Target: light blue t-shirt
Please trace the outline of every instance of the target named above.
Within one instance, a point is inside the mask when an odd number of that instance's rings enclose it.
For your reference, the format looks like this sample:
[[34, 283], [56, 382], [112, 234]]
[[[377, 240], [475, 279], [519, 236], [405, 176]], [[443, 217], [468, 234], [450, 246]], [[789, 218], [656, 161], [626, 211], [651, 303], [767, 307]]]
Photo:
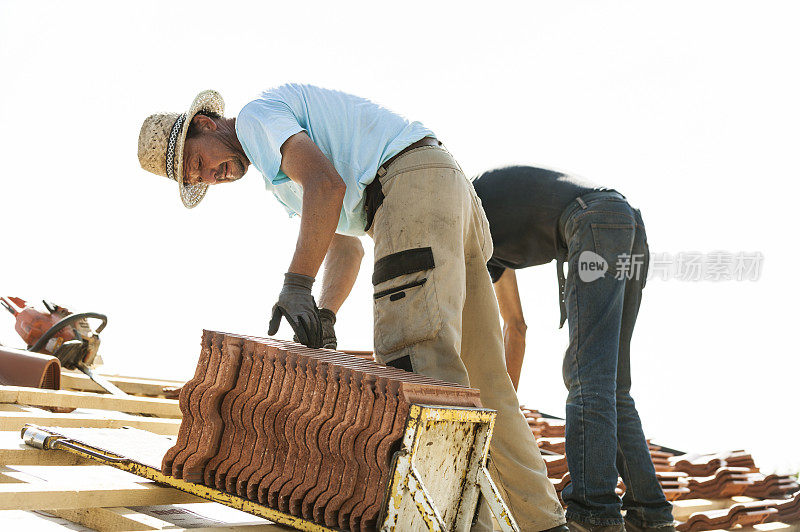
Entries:
[[263, 175], [267, 189], [282, 203], [291, 216], [302, 213], [302, 187], [289, 179], [281, 169], [281, 147], [287, 139], [298, 132], [305, 131], [316, 145], [332, 163], [347, 186], [337, 228], [338, 233], [356, 236], [365, 235], [364, 191], [367, 185], [372, 182], [381, 164], [411, 144], [434, 133], [418, 122], [411, 122], [371, 101], [342, 92], [306, 85], [288, 84], [262, 92], [260, 97], [244, 106], [236, 119], [236, 133], [249, 160]]

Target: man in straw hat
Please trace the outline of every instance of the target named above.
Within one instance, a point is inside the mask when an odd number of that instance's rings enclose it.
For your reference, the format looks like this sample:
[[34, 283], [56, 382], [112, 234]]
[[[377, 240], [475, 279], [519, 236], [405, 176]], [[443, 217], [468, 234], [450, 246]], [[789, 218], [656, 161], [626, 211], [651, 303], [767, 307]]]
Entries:
[[[564, 515], [529, 427], [521, 414], [516, 394], [506, 371], [498, 307], [486, 265], [493, 252], [487, 219], [473, 188], [454, 159], [420, 122], [411, 122], [370, 101], [341, 92], [292, 83], [263, 92], [259, 98], [245, 105], [236, 118], [225, 118], [222, 97], [215, 91], [202, 91], [185, 114], [154, 114], [145, 120], [139, 136], [139, 160], [144, 169], [177, 181], [184, 206], [196, 207], [210, 185], [240, 179], [251, 163], [262, 174], [267, 188], [292, 215], [302, 215], [297, 245], [269, 324], [268, 334], [275, 334], [284, 316], [300, 342], [311, 347], [335, 346], [334, 316], [355, 281], [363, 251], [357, 237], [367, 234], [374, 239], [374, 355], [379, 362], [449, 381], [480, 388], [483, 405], [499, 412], [491, 446], [493, 475], [520, 528], [525, 531], [566, 530]], [[324, 260], [326, 264], [319, 309], [312, 296], [312, 285]], [[487, 507], [484, 502], [476, 529], [492, 530]]]

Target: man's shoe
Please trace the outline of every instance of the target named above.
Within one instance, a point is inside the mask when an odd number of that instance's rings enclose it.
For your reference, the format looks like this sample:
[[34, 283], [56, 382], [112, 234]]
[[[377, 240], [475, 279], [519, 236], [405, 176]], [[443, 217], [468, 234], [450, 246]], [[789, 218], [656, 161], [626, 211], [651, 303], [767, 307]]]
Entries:
[[628, 532], [675, 532], [676, 530], [673, 525], [668, 525], [657, 527], [645, 527], [637, 525], [625, 519], [625, 527]]
[[540, 532], [569, 532], [570, 530], [566, 524], [565, 525], [561, 525], [548, 529], [547, 529]]
[[625, 532], [626, 530], [625, 525], [621, 524], [617, 525], [591, 525], [586, 523], [582, 523], [568, 518], [566, 527], [567, 526], [570, 532]]

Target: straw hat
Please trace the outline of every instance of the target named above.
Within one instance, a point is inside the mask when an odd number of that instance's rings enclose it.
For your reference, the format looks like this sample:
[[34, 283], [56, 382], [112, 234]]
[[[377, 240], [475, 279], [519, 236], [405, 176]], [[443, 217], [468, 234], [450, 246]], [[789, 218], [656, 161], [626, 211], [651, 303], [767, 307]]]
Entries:
[[193, 208], [202, 200], [206, 193], [208, 185], [204, 183], [185, 186], [183, 176], [183, 151], [189, 125], [196, 114], [201, 112], [224, 116], [224, 102], [220, 94], [213, 90], [206, 90], [197, 95], [187, 113], [162, 113], [154, 114], [145, 119], [140, 132], [138, 143], [138, 158], [142, 168], [157, 175], [163, 176], [178, 182], [181, 200], [186, 208]]

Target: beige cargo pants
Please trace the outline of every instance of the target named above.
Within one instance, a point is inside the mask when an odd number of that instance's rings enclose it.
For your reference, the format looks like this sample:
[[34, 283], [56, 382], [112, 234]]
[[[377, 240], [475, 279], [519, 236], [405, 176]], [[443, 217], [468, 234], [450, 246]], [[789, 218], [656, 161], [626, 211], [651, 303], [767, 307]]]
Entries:
[[[548, 529], [565, 523], [564, 513], [546, 473], [546, 467], [526, 421], [520, 412], [517, 397], [506, 371], [498, 306], [486, 265], [493, 251], [488, 221], [472, 186], [450, 154], [439, 147], [425, 146], [407, 152], [390, 165], [386, 174], [380, 178], [385, 199], [376, 213], [370, 233], [374, 240], [376, 262], [373, 277], [374, 290], [375, 352], [378, 361], [385, 363], [406, 357], [415, 372], [480, 389], [482, 405], [499, 411], [490, 448], [492, 460], [491, 473], [521, 530], [528, 532]], [[491, 530], [491, 521], [484, 503], [476, 530]]]

